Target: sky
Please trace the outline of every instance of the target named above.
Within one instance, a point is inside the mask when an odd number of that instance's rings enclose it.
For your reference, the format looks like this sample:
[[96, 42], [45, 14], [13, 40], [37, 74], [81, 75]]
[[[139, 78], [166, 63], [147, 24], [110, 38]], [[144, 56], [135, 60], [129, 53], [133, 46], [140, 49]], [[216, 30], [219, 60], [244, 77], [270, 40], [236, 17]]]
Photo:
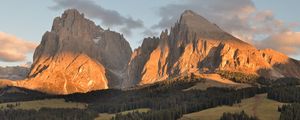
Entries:
[[84, 13], [86, 17], [92, 20], [105, 29], [110, 29], [122, 33], [133, 49], [141, 45], [143, 38], [153, 36], [158, 36], [161, 30], [168, 29], [178, 20], [181, 13], [185, 10], [190, 9], [220, 26], [221, 28], [239, 38], [254, 45], [259, 49], [270, 48], [286, 54], [291, 57], [300, 60], [300, 13], [299, 0], [208, 0], [130, 0], [21, 0], [1, 0], [0, 9], [0, 66], [10, 66], [21, 65], [31, 61], [35, 47], [40, 43], [43, 34], [51, 29], [52, 23], [54, 18], [61, 15], [65, 9], [75, 8]]

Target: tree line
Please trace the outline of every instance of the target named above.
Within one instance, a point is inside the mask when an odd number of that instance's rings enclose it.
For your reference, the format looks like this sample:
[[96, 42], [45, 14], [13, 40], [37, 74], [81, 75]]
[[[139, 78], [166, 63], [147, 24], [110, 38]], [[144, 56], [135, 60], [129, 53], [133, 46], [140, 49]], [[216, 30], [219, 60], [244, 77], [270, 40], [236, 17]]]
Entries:
[[258, 118], [254, 116], [250, 116], [248, 115], [243, 111], [236, 113], [223, 113], [223, 114], [220, 119], [221, 120], [260, 120]]
[[239, 83], [246, 83], [253, 84], [257, 83], [257, 81], [260, 77], [256, 75], [252, 74], [247, 74], [240, 72], [235, 72], [222, 70], [218, 70], [217, 72], [216, 70], [216, 73], [225, 78], [233, 81]]
[[291, 103], [297, 102], [298, 104], [300, 101], [300, 87], [294, 86], [289, 86], [287, 87], [275, 87], [271, 88], [268, 92], [268, 96], [266, 96], [270, 99], [272, 99], [280, 102]]
[[60, 109], [48, 108], [42, 108], [39, 110], [30, 110], [12, 109], [8, 109], [0, 110], [0, 120], [93, 120], [95, 117], [99, 114], [92, 111], [87, 111], [83, 109], [66, 109], [58, 108]]
[[291, 103], [293, 104], [283, 105], [283, 106], [278, 108], [278, 111], [281, 112], [280, 119], [281, 120], [300, 120], [300, 104], [298, 103]]
[[[112, 119], [117, 120], [136, 120], [140, 119], [147, 120], [171, 120], [180, 118], [185, 114], [195, 112], [222, 105], [232, 105], [241, 102], [242, 99], [249, 98], [262, 93], [268, 93], [268, 98], [278, 100], [290, 99], [292, 97], [283, 96], [279, 89], [289, 89], [287, 90], [282, 90], [294, 97], [292, 100], [297, 100], [298, 93], [294, 91], [299, 91], [295, 85], [298, 85], [297, 80], [286, 79], [270, 82], [272, 84], [265, 84], [264, 87], [260, 86], [260, 87], [257, 86], [240, 89], [211, 87], [206, 90], [197, 89], [185, 91], [185, 89], [189, 88], [200, 82], [203, 82], [203, 79], [198, 79], [192, 76], [189, 78], [184, 78], [183, 80], [165, 81], [157, 83], [144, 87], [125, 91], [114, 89], [94, 91], [87, 93], [77, 93], [68, 95], [54, 96], [48, 96], [48, 98], [64, 98], [66, 101], [75, 102], [83, 102], [88, 104], [87, 109], [83, 110], [88, 113], [82, 113], [82, 110], [78, 109], [43, 109], [39, 111], [31, 110], [0, 110], [3, 115], [5, 112], [5, 117], [16, 117], [9, 113], [15, 112], [21, 114], [35, 115], [38, 113], [42, 115], [51, 114], [56, 111], [60, 111], [61, 117], [66, 119], [70, 119], [63, 117], [70, 115], [72, 119], [89, 119], [94, 119], [98, 113], [112, 113], [117, 115]], [[134, 112], [127, 114], [115, 114], [127, 110], [139, 109], [137, 108], [150, 108], [151, 110], [147, 112]], [[224, 114], [224, 120], [225, 119], [231, 116], [240, 116], [235, 114]], [[33, 118], [46, 119], [52, 119], [51, 117], [45, 118], [42, 116], [36, 116]], [[78, 114], [87, 117], [78, 117], [70, 114]], [[47, 98], [42, 94], [35, 94], [43, 98]], [[268, 81], [270, 80], [264, 79], [261, 81]], [[24, 96], [27, 101], [29, 97]], [[245, 116], [245, 115], [240, 112], [241, 116]], [[249, 79], [247, 76], [245, 79]], [[280, 93], [280, 97], [277, 96]]]

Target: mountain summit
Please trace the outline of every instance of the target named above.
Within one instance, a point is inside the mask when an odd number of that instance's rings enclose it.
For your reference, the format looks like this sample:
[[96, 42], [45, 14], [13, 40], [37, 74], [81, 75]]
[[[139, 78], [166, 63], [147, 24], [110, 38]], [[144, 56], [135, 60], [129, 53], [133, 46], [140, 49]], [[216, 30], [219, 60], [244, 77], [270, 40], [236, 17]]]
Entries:
[[300, 62], [289, 57], [283, 54], [270, 49], [260, 50], [249, 44], [231, 35], [220, 28], [203, 17], [188, 9], [181, 15], [180, 20], [171, 27], [170, 31], [166, 30], [162, 31], [160, 37], [145, 38], [141, 46], [132, 53], [129, 43], [124, 38], [122, 34], [101, 28], [100, 26], [96, 26], [93, 22], [85, 18], [83, 14], [74, 9], [68, 9], [61, 16], [54, 19], [53, 25], [51, 31], [45, 33], [40, 44], [35, 50], [32, 67], [26, 80], [20, 81], [12, 81], [9, 85], [28, 88], [56, 94], [68, 94], [78, 92], [86, 92], [94, 90], [113, 88], [127, 88], [132, 86], [148, 84], [183, 76], [192, 75], [203, 75], [214, 74], [220, 71], [238, 72], [242, 73], [255, 75], [267, 78], [274, 79], [285, 77], [291, 77], [300, 78]]
[[195, 34], [196, 38], [204, 38], [209, 39], [222, 40], [222, 42], [225, 42], [231, 44], [231, 43], [236, 44], [243, 46], [242, 43], [245, 46], [251, 47], [251, 45], [239, 39], [224, 31], [218, 26], [216, 24], [212, 23], [205, 18], [201, 16], [190, 10], [185, 10], [181, 15], [178, 25], [175, 25], [175, 27], [178, 26], [182, 32], [188, 32], [192, 34], [193, 33]]
[[263, 50], [258, 50], [253, 46], [231, 35], [220, 28], [203, 17], [190, 10], [186, 10], [181, 16], [179, 21], [172, 27], [170, 33], [166, 30], [161, 33], [160, 38], [149, 38], [145, 39], [141, 47], [135, 50], [129, 64], [135, 67], [129, 67], [128, 73], [129, 73], [127, 80], [129, 84], [124, 84], [122, 85], [150, 84], [159, 81], [178, 76], [184, 76], [192, 73], [196, 74], [215, 73], [221, 70], [235, 72], [241, 72], [247, 74], [253, 74], [269, 78], [292, 77], [300, 78], [300, 63], [292, 59], [281, 53], [269, 49]]
[[180, 19], [179, 24], [185, 27], [187, 27], [192, 31], [199, 33], [204, 32], [210, 32], [223, 33], [224, 31], [222, 30], [216, 25], [212, 23], [203, 17], [197, 14], [190, 10], [185, 10], [183, 14], [182, 13]]
[[50, 32], [46, 32], [43, 37], [40, 45], [36, 49], [34, 55], [34, 61], [27, 80], [16, 83], [19, 86], [44, 91], [49, 93], [66, 94], [77, 92], [85, 92], [95, 90], [111, 88], [120, 86], [122, 79], [122, 74], [125, 73], [128, 61], [132, 52], [129, 44], [121, 34], [108, 30], [103, 30], [100, 26], [96, 26], [93, 22], [87, 19], [75, 9], [69, 9], [64, 12], [61, 17], [58, 17], [54, 19], [52, 28]]

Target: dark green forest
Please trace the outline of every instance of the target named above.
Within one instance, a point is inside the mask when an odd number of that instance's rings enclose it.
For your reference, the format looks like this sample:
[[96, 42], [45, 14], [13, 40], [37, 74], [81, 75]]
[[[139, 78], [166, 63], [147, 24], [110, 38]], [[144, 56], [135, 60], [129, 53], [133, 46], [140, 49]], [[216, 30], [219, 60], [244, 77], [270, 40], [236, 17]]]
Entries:
[[260, 120], [258, 118], [254, 116], [251, 116], [247, 115], [243, 110], [242, 112], [236, 113], [223, 113], [223, 114], [220, 119], [221, 120]]
[[245, 83], [254, 84], [258, 82], [256, 81], [260, 78], [256, 75], [251, 74], [247, 74], [239, 72], [234, 72], [228, 71], [220, 70], [216, 72], [218, 74], [225, 78], [233, 81], [239, 83]]
[[43, 108], [39, 110], [17, 110], [11, 109], [1, 110], [0, 113], [0, 120], [91, 120], [97, 116], [97, 113], [95, 113], [92, 111], [88, 111], [80, 109], [57, 109]]
[[[67, 119], [75, 119], [82, 120], [95, 118], [100, 113], [118, 113], [122, 111], [131, 110], [141, 108], [150, 108], [150, 111], [141, 113], [139, 112], [134, 112], [127, 114], [117, 114], [113, 119], [114, 120], [174, 120], [180, 118], [185, 114], [203, 110], [223, 105], [232, 105], [241, 102], [242, 99], [249, 98], [262, 93], [268, 93], [268, 98], [279, 101], [290, 100], [294, 100], [288, 102], [298, 102], [299, 98], [296, 91], [300, 90], [296, 86], [299, 84], [297, 79], [286, 78], [271, 82], [262, 86], [257, 86], [240, 89], [226, 88], [217, 88], [213, 87], [206, 90], [193, 90], [185, 91], [183, 90], [193, 86], [197, 83], [202, 82], [204, 79], [190, 79], [170, 81], [165, 81], [139, 88], [124, 91], [116, 89], [113, 89], [94, 91], [87, 93], [78, 93], [74, 94], [57, 96], [58, 95], [48, 95], [41, 93], [30, 94], [35, 97], [25, 96], [29, 94], [24, 94], [24, 89], [20, 94], [18, 99], [12, 98], [13, 93], [3, 95], [7, 97], [0, 98], [1, 101], [22, 101], [22, 97], [25, 100], [30, 100], [52, 98], [62, 98], [69, 102], [80, 102], [87, 103], [88, 105], [87, 109], [83, 110], [75, 109], [54, 109], [46, 108], [38, 111], [32, 110], [0, 110], [0, 114], [5, 115], [2, 117], [19, 120], [19, 116], [24, 116], [24, 118], [44, 119], [47, 120], [62, 118]], [[239, 113], [224, 113], [223, 120], [232, 117], [245, 117], [247, 114]], [[291, 96], [283, 95], [287, 93], [280, 93], [281, 89], [288, 89], [282, 91], [289, 92]], [[286, 115], [290, 114], [294, 114], [293, 112], [281, 113]], [[257, 119], [254, 117], [248, 116], [250, 120], [253, 119]], [[53, 117], [44, 117], [51, 114]], [[293, 81], [291, 82], [284, 82], [286, 81]], [[77, 115], [83, 116], [81, 118]], [[282, 112], [286, 109], [280, 111]]]
[[280, 120], [300, 120], [300, 104], [298, 103], [291, 103], [293, 104], [284, 105], [280, 108], [278, 109], [279, 111], [280, 113], [281, 111]]

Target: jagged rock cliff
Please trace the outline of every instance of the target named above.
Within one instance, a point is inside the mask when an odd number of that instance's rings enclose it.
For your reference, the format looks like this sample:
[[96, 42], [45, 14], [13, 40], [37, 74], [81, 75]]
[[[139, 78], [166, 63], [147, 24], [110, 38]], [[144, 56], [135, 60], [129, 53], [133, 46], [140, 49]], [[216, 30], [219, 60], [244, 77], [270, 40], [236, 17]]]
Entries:
[[40, 44], [35, 51], [33, 64], [27, 80], [15, 84], [18, 86], [44, 91], [49, 93], [64, 94], [79, 92], [87, 92], [87, 91], [119, 87], [126, 72], [127, 66], [132, 52], [129, 44], [121, 34], [108, 30], [103, 30], [100, 26], [96, 26], [93, 22], [85, 18], [84, 15], [73, 9], [69, 9], [64, 12], [62, 16], [54, 19], [52, 30], [45, 33]]
[[181, 16], [180, 20], [171, 29], [169, 34], [167, 30], [162, 32], [160, 38], [152, 38], [145, 39], [142, 46], [134, 51], [134, 53], [131, 58], [130, 65], [128, 72], [128, 84], [124, 84], [124, 87], [133, 86], [136, 84], [149, 84], [166, 79], [170, 77], [185, 75], [191, 73], [213, 73], [218, 70], [222, 70], [235, 71], [259, 75], [270, 78], [289, 77], [296, 77], [300, 78], [300, 66], [299, 62], [290, 58], [283, 54], [269, 49], [261, 50], [256, 49], [255, 47], [236, 38], [221, 29], [216, 25], [190, 10], [186, 10]]
[[180, 19], [170, 30], [166, 30], [161, 33], [160, 37], [145, 38], [141, 46], [132, 53], [130, 46], [121, 34], [109, 30], [105, 30], [98, 26], [86, 18], [76, 10], [71, 9], [64, 12], [62, 16], [55, 18], [51, 31], [45, 33], [40, 44], [35, 51], [32, 65], [27, 79], [22, 81], [0, 81], [0, 86], [4, 86], [8, 85], [28, 88], [56, 94], [66, 94], [78, 92], [87, 92], [93, 90], [112, 88], [126, 88], [137, 85], [149, 84], [160, 81], [179, 76], [184, 76], [193, 73], [200, 74], [205, 73], [214, 73], [219, 70], [248, 73], [270, 78], [291, 77], [295, 77], [300, 78], [300, 62], [290, 58], [283, 54], [270, 49], [260, 50], [249, 44], [231, 35], [212, 23], [192, 11], [188, 10], [181, 15]]

